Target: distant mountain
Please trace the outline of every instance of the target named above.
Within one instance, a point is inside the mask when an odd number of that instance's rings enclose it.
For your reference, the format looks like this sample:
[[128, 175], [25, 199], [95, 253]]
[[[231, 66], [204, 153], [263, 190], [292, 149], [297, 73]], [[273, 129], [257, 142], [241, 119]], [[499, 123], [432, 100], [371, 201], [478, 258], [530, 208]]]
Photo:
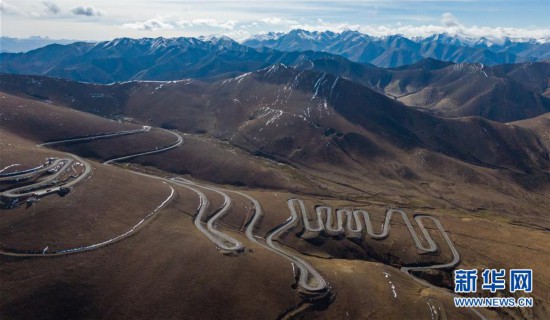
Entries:
[[[316, 51], [300, 51], [284, 52], [267, 48], [254, 49], [238, 43], [227, 37], [210, 37], [206, 38], [151, 38], [135, 39], [123, 38], [94, 44], [80, 42], [67, 45], [51, 45], [25, 53], [15, 54], [0, 54], [0, 72], [16, 74], [44, 75], [92, 83], [109, 83], [136, 80], [148, 80], [165, 81], [189, 78], [214, 80], [243, 74], [281, 63], [300, 70], [309, 70], [329, 74], [361, 84], [413, 107], [421, 108], [437, 115], [448, 117], [479, 116], [501, 122], [514, 121], [536, 116], [550, 111], [550, 62], [540, 62], [492, 66], [480, 64], [443, 62], [429, 58], [411, 65], [394, 68], [382, 68], [369, 64], [353, 62], [339, 55]], [[317, 33], [326, 38], [338, 35], [334, 33]], [[264, 39], [277, 38], [277, 34], [268, 34]], [[304, 36], [306, 42], [312, 39]]]
[[14, 37], [0, 36], [0, 52], [5, 52], [16, 53], [25, 52], [46, 46], [52, 44], [68, 44], [73, 43], [78, 41], [76, 40], [62, 39], [53, 39], [36, 36], [31, 37], [27, 38], [18, 38]]
[[86, 82], [107, 83], [134, 80], [177, 80], [185, 78], [206, 78], [219, 76], [227, 73], [235, 75], [260, 69], [278, 63], [297, 64], [310, 59], [332, 56], [326, 53], [306, 52], [281, 52], [270, 49], [257, 50], [240, 44], [226, 37], [212, 38], [148, 38], [138, 39], [122, 38], [104, 42], [94, 43], [79, 42], [68, 45], [51, 45], [25, 53], [16, 54], [10, 53], [0, 54], [0, 72], [18, 74], [30, 74], [51, 76]]
[[428, 58], [459, 63], [465, 62], [478, 63], [489, 65], [535, 61], [550, 59], [550, 42], [542, 43], [535, 40], [516, 42], [506, 39], [500, 42], [492, 41], [486, 38], [466, 38], [456, 37], [445, 34], [439, 34], [424, 38], [411, 39], [398, 35], [382, 37], [374, 37], [355, 31], [345, 31], [341, 33], [308, 31], [296, 29], [286, 33], [272, 33], [256, 36], [244, 41], [243, 44], [256, 48], [265, 47], [285, 51], [302, 51], [306, 50], [321, 51], [340, 55], [355, 62], [368, 63], [383, 67], [394, 67], [412, 64]]

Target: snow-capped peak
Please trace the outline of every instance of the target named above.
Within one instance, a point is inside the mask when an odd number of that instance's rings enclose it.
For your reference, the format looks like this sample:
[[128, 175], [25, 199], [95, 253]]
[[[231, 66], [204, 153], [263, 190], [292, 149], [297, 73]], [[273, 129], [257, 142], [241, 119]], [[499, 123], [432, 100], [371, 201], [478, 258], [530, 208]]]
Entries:
[[265, 33], [261, 33], [253, 36], [247, 39], [245, 39], [245, 41], [250, 40], [267, 41], [265, 40], [276, 40], [280, 38], [280, 37], [285, 34], [281, 32], [269, 32]]

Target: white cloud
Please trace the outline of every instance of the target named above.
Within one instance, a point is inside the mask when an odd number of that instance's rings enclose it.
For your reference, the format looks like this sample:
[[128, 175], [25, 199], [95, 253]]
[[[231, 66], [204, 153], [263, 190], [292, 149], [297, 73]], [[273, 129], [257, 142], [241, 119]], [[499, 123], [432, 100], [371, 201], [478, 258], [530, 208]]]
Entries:
[[290, 29], [301, 29], [309, 31], [325, 31], [329, 30], [335, 32], [341, 32], [349, 30], [359, 30], [362, 28], [360, 24], [337, 23], [328, 23], [321, 19], [316, 19], [316, 23], [312, 23], [296, 24], [290, 26]]
[[233, 30], [235, 26], [238, 22], [237, 20], [228, 20], [224, 22], [219, 22], [215, 19], [207, 18], [209, 19], [195, 19], [189, 22], [190, 27], [191, 26], [206, 26], [216, 28], [221, 28], [225, 30]]
[[207, 18], [189, 20], [185, 20], [174, 17], [159, 17], [141, 22], [124, 23], [121, 28], [149, 31], [154, 31], [164, 29], [182, 29], [196, 27], [207, 27], [220, 29], [228, 31], [234, 30], [235, 26], [239, 23], [235, 20], [219, 21], [215, 19]]
[[145, 21], [141, 22], [127, 23], [122, 25], [123, 28], [128, 29], [140, 30], [149, 31], [154, 31], [162, 29], [172, 29], [175, 27], [174, 26], [168, 23], [166, 23], [160, 19], [152, 19]]
[[455, 27], [459, 26], [459, 24], [458, 20], [452, 13], [448, 12], [442, 14], [441, 19], [442, 24], [447, 27]]
[[104, 15], [102, 11], [90, 6], [76, 6], [78, 7], [74, 7], [71, 11], [74, 15], [81, 15], [90, 17], [93, 16], [99, 16]]
[[61, 12], [61, 8], [56, 4], [54, 2], [48, 1], [43, 1], [42, 3], [45, 7], [46, 13], [49, 14], [53, 14], [55, 15]]
[[278, 17], [272, 17], [268, 18], [265, 18], [261, 19], [261, 22], [271, 25], [289, 25], [298, 24], [298, 22], [294, 20], [287, 19], [283, 19]]
[[477, 39], [483, 37], [488, 39], [494, 43], [501, 43], [507, 38], [514, 40], [522, 40], [535, 39], [544, 42], [550, 41], [550, 29], [531, 29], [504, 27], [493, 27], [465, 26], [459, 23], [458, 19], [450, 13], [444, 13], [441, 17], [442, 25], [432, 25], [434, 24], [416, 26], [403, 24], [375, 26], [343, 23], [329, 23], [319, 19], [314, 23], [307, 23], [292, 25], [288, 27], [291, 29], [302, 29], [310, 31], [327, 31], [340, 32], [348, 30], [355, 30], [373, 36], [386, 36], [399, 34], [409, 38], [421, 37], [420, 38], [428, 37], [434, 34], [447, 34], [460, 37], [464, 39]]
[[224, 35], [229, 37], [237, 41], [241, 41], [250, 38], [251, 34], [247, 30], [239, 29], [240, 30], [235, 30], [229, 31], [224, 33]]
[[185, 29], [187, 34], [200, 35], [216, 33], [229, 36], [238, 40], [245, 38], [250, 35], [270, 31], [280, 31], [285, 32], [295, 29], [302, 29], [310, 31], [325, 31], [342, 32], [348, 30], [355, 30], [373, 36], [385, 36], [399, 34], [409, 38], [421, 37], [421, 38], [443, 33], [460, 37], [466, 40], [484, 37], [497, 44], [507, 38], [518, 40], [535, 39], [543, 41], [550, 41], [550, 29], [531, 29], [496, 27], [464, 26], [452, 13], [448, 12], [440, 16], [441, 24], [410, 25], [397, 22], [392, 25], [384, 25], [376, 26], [356, 24], [327, 22], [321, 19], [301, 19], [297, 21], [276, 17], [260, 18], [243, 22], [235, 20], [222, 20], [210, 18], [183, 19], [177, 16], [159, 16], [152, 19], [122, 24], [122, 28], [144, 31], [152, 31], [167, 30], [166, 34]]
[[[433, 33], [443, 33], [500, 38], [507, 36], [517, 39], [530, 37], [539, 38], [549, 37], [548, 10], [547, 0], [539, 0], [524, 6], [520, 0], [501, 1], [465, 0], [453, 0], [451, 4], [444, 0], [414, 0], [294, 1], [207, 1], [143, 0], [139, 1], [119, 0], [0, 0], [0, 7], [2, 23], [2, 35], [25, 37], [35, 35], [76, 39], [104, 39], [117, 37], [165, 36], [170, 37], [218, 34], [239, 37], [246, 32], [252, 35], [264, 32], [287, 32], [294, 28], [323, 31], [330, 30], [337, 32], [349, 29], [380, 36], [399, 33], [408, 37], [423, 36]], [[95, 11], [104, 12], [102, 18], [91, 16]], [[52, 6], [44, 4], [54, 3], [60, 8], [59, 12]], [[80, 6], [77, 12], [84, 15], [74, 15], [74, 8]], [[88, 10], [90, 6], [100, 10]], [[316, 21], [321, 16], [325, 21]]]
[[17, 7], [3, 0], [0, 0], [0, 13], [9, 14], [22, 14], [21, 10]]

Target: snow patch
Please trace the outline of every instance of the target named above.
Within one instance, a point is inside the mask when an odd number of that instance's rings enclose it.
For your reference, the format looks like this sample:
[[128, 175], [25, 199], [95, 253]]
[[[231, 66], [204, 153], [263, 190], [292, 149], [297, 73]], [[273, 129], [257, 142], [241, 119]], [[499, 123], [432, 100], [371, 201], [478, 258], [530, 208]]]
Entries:
[[266, 122], [266, 126], [268, 126], [273, 123], [277, 120], [282, 116], [284, 112], [282, 110], [267, 108], [266, 107], [267, 111], [263, 116], [260, 117], [265, 117], [265, 116], [269, 115], [272, 117]]
[[318, 96], [320, 87], [322, 86], [325, 81], [326, 75], [326, 73], [322, 73], [314, 85], [314, 93], [311, 99], [312, 100], [313, 100]]
[[168, 84], [183, 83], [187, 85], [193, 82], [193, 79], [189, 79], [173, 80], [133, 80], [118, 82], [113, 82], [105, 85], [109, 86], [118, 85], [137, 83], [152, 84], [160, 83], [161, 84]]
[[252, 73], [248, 72], [246, 73], [245, 73], [241, 75], [236, 77], [235, 80], [237, 80], [237, 83], [240, 83], [244, 78], [250, 74]]
[[336, 78], [331, 87], [330, 93], [330, 97], [332, 97], [333, 93], [334, 90], [339, 79], [339, 77], [336, 77]]

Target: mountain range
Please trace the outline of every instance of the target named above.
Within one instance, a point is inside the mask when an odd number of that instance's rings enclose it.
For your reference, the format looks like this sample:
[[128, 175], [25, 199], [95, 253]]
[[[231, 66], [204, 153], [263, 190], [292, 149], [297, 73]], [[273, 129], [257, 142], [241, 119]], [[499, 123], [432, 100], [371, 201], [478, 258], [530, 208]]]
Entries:
[[179, 80], [185, 78], [212, 78], [226, 73], [235, 74], [257, 70], [277, 63], [296, 64], [308, 59], [329, 56], [325, 53], [305, 52], [283, 52], [270, 49], [254, 49], [240, 44], [227, 37], [202, 39], [194, 38], [148, 38], [138, 39], [122, 38], [104, 42], [94, 43], [79, 42], [68, 45], [55, 44], [25, 53], [0, 53], [0, 72], [20, 74], [31, 74], [51, 76], [86, 82], [105, 83], [134, 80]]
[[303, 51], [307, 50], [322, 51], [340, 55], [355, 62], [368, 63], [383, 67], [394, 67], [416, 63], [426, 58], [430, 58], [457, 63], [466, 62], [472, 63], [476, 62], [489, 65], [535, 61], [550, 59], [550, 42], [541, 42], [533, 39], [525, 41], [513, 41], [507, 38], [500, 41], [492, 40], [485, 38], [466, 38], [444, 34], [437, 34], [423, 38], [410, 39], [400, 35], [394, 35], [382, 37], [374, 37], [355, 31], [347, 31], [336, 33], [329, 31], [321, 32], [296, 29], [286, 33], [271, 33], [255, 36], [244, 41], [243, 44], [256, 48], [265, 47], [285, 51]]
[[[208, 38], [149, 38], [137, 39], [123, 38], [97, 43], [80, 42], [67, 45], [54, 44], [25, 53], [0, 53], [0, 72], [18, 74], [44, 75], [79, 81], [98, 83], [108, 83], [138, 80], [170, 81], [190, 78], [214, 80], [230, 76], [236, 76], [278, 64], [282, 64], [302, 70], [312, 70], [330, 74], [359, 83], [412, 107], [421, 108], [438, 115], [448, 117], [471, 116], [482, 116], [488, 119], [503, 122], [519, 120], [540, 115], [550, 110], [550, 92], [549, 88], [550, 66], [549, 62], [532, 62], [492, 66], [486, 66], [480, 63], [461, 63], [445, 62], [427, 58], [415, 64], [396, 68], [382, 68], [369, 64], [350, 61], [342, 56], [320, 51], [281, 51], [264, 47], [256, 49], [240, 44], [227, 37], [212, 37]], [[329, 33], [308, 33], [320, 37], [328, 37]], [[341, 36], [347, 33], [331, 35]], [[310, 37], [303, 41], [312, 41]]]

